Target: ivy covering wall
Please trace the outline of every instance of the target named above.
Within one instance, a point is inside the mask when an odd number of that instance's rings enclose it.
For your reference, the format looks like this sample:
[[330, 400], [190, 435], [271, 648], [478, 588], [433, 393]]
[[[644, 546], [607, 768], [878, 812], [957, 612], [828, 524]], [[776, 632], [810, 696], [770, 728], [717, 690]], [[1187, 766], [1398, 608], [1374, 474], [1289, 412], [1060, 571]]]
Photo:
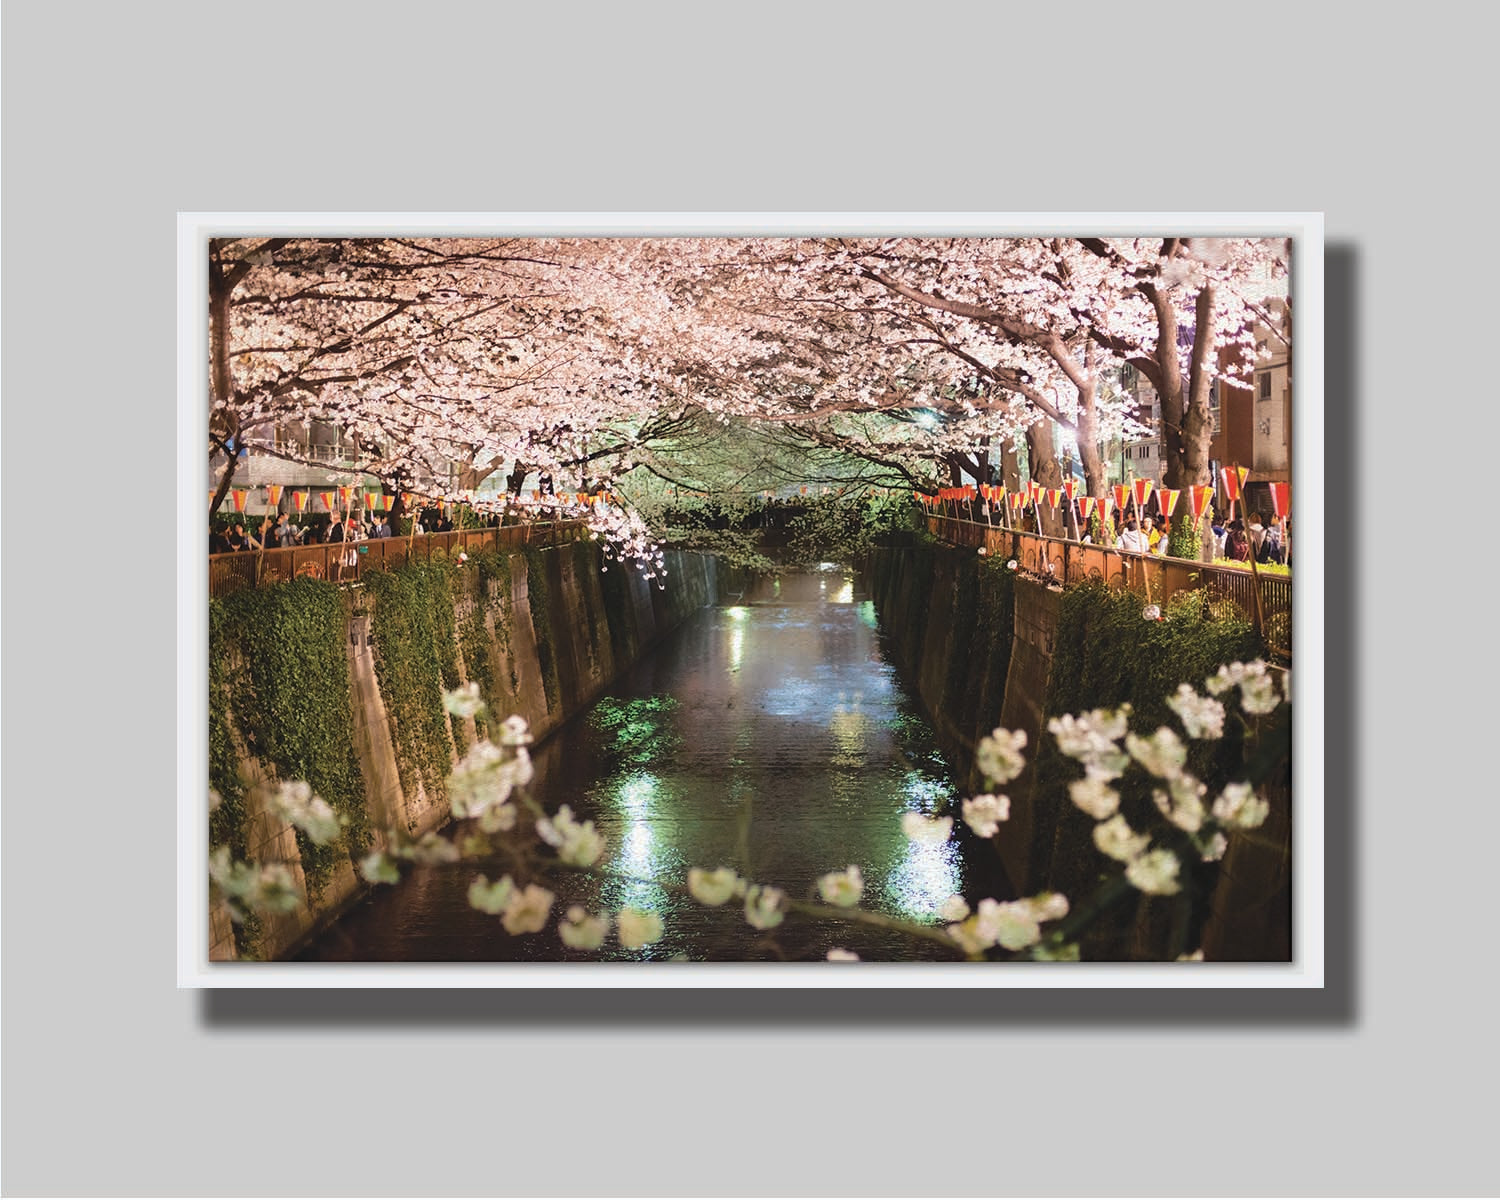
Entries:
[[342, 856], [362, 854], [371, 842], [364, 805], [364, 788], [350, 727], [350, 683], [345, 645], [349, 625], [345, 595], [331, 583], [306, 578], [257, 589], [246, 589], [209, 603], [209, 782], [223, 800], [209, 823], [212, 844], [227, 844], [238, 858], [248, 854], [249, 816], [245, 783], [240, 774], [240, 751], [271, 766], [278, 778], [304, 780], [349, 822], [343, 837], [333, 844], [317, 847], [298, 832], [301, 861], [309, 891], [316, 895]]
[[[475, 598], [457, 627], [466, 681], [477, 684], [490, 711], [507, 711], [507, 698], [514, 695], [516, 683], [512, 681], [507, 692], [495, 670], [494, 646], [498, 645], [508, 652], [511, 646], [509, 609], [512, 587], [512, 576], [509, 554], [489, 547], [470, 553], [470, 561], [476, 571], [478, 583]], [[482, 718], [476, 718], [476, 730], [482, 736], [493, 736]]]
[[410, 562], [391, 571], [370, 571], [363, 578], [372, 599], [371, 628], [377, 679], [391, 726], [402, 790], [413, 795], [419, 783], [429, 797], [440, 802], [446, 798], [446, 778], [451, 766], [453, 745], [463, 748], [466, 740], [460, 723], [451, 719], [442, 704], [442, 690], [458, 687], [462, 681], [459, 670], [455, 610], [455, 567], [438, 556], [428, 561]]

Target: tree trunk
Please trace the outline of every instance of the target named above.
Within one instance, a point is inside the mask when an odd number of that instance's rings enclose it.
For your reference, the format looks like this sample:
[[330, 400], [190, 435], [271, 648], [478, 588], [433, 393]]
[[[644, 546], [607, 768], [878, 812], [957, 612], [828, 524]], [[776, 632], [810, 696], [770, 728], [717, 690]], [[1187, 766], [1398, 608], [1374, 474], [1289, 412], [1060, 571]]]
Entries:
[[[229, 490], [237, 467], [239, 426], [237, 411], [233, 403], [233, 386], [229, 355], [229, 311], [233, 284], [220, 264], [212, 260], [209, 265], [210, 335], [210, 371], [211, 399], [210, 430], [217, 424], [220, 438], [226, 446], [227, 463], [210, 503], [210, 518], [217, 512]], [[235, 439], [233, 447], [229, 447], [230, 439]]]
[[1079, 403], [1075, 437], [1088, 495], [1098, 497], [1105, 495], [1107, 473], [1099, 448], [1097, 401], [1097, 382], [1091, 377], [1087, 388], [1079, 388]]
[[456, 482], [459, 490], [477, 490], [481, 483], [499, 469], [499, 464], [493, 464], [486, 467], [467, 466], [460, 468]]
[[1019, 453], [1014, 440], [1007, 440], [1001, 448], [1001, 481], [1009, 493], [1017, 492], [1020, 487], [1020, 474]]
[[1183, 408], [1180, 430], [1166, 426], [1166, 457], [1164, 485], [1175, 490], [1191, 484], [1211, 483], [1209, 465], [1214, 420], [1210, 402], [1212, 378], [1219, 364], [1208, 361], [1212, 340], [1212, 322], [1214, 303], [1214, 288], [1208, 284], [1197, 296], [1194, 344], [1190, 366], [1188, 395]]
[[[1044, 488], [1060, 488], [1062, 480], [1062, 472], [1056, 458], [1054, 443], [1053, 424], [1050, 420], [1042, 420], [1028, 427], [1026, 435], [1030, 462], [1031, 478]], [[1041, 516], [1042, 533], [1052, 537], [1067, 537], [1063, 513], [1042, 502], [1036, 507]]]

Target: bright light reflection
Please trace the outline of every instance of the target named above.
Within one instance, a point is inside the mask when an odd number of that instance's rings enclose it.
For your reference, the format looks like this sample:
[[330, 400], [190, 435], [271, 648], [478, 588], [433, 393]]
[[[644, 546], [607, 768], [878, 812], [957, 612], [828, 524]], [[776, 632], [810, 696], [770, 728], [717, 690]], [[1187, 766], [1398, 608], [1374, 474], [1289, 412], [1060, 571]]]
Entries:
[[886, 894], [903, 916], [918, 920], [936, 920], [939, 907], [948, 897], [962, 892], [962, 874], [958, 844], [951, 839], [941, 844], [921, 843], [907, 839], [904, 857], [897, 863], [887, 879]]
[[941, 780], [926, 777], [918, 772], [913, 771], [908, 773], [903, 785], [903, 790], [916, 803], [911, 806], [913, 810], [929, 815], [936, 811], [941, 801], [952, 798], [953, 790], [952, 785]]
[[731, 631], [729, 646], [729, 665], [731, 671], [738, 671], [742, 664], [745, 635], [745, 627], [737, 624]]
[[843, 604], [852, 603], [853, 599], [853, 590], [854, 584], [852, 578], [846, 578], [842, 587], [835, 593], [831, 599], [831, 603], [839, 603]]
[[743, 621], [747, 618], [748, 612], [748, 608], [741, 606], [731, 606], [725, 610], [727, 614], [732, 620], [739, 621]]
[[646, 772], [637, 772], [627, 777], [620, 786], [614, 798], [624, 814], [633, 819], [639, 819], [651, 815], [658, 781], [654, 775]]
[[672, 857], [667, 848], [659, 843], [652, 825], [657, 805], [659, 780], [650, 773], [638, 772], [627, 777], [606, 801], [611, 801], [624, 819], [617, 832], [609, 838], [614, 852], [609, 864], [611, 870], [634, 878], [612, 880], [606, 890], [606, 900], [612, 906], [632, 906], [642, 908], [660, 908], [667, 896], [658, 885], [650, 881], [664, 876], [670, 870]]
[[830, 716], [829, 727], [836, 749], [832, 761], [835, 766], [858, 767], [865, 759], [865, 736], [870, 722], [861, 712], [838, 705]]
[[651, 826], [644, 821], [632, 823], [623, 834], [619, 851], [614, 861], [614, 866], [627, 874], [649, 878], [653, 877], [659, 864], [653, 851], [655, 840]]

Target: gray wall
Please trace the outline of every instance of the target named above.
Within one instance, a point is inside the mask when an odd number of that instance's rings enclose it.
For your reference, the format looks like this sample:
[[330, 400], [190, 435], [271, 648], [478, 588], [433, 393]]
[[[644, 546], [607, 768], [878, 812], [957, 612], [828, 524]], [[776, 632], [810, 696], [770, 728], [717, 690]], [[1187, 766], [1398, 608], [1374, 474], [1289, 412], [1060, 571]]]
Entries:
[[[1450, 0], [1411, 9], [1169, 3], [942, 7], [866, 5], [701, 9], [424, 6], [421, 29], [444, 40], [441, 54], [413, 50], [412, 12], [386, 4], [211, 6], [199, 3], [65, 6], [18, 0], [5, 6], [4, 709], [3, 803], [4, 1193], [11, 1195], [905, 1194], [910, 1195], [1494, 1194], [1487, 1080], [1473, 1066], [1493, 1038], [1487, 914], [1500, 817], [1493, 795], [1490, 609], [1468, 523], [1402, 498], [1414, 416], [1436, 411], [1444, 451], [1417, 468], [1453, 485], [1453, 513], [1489, 512], [1496, 411], [1465, 349], [1490, 345], [1493, 193], [1489, 157], [1494, 11]], [[1338, 535], [1304, 601], [1326, 606], [1329, 989], [1321, 991], [1040, 990], [822, 990], [196, 994], [174, 989], [176, 705], [174, 211], [238, 211], [1252, 211], [1326, 209], [1331, 247], [1326, 362], [1328, 453], [1295, 466], [1324, 473]], [[1165, 1135], [1159, 1106], [1137, 1102], [1164, 1071], [1223, 1104], [1178, 1105]], [[340, 1091], [367, 1102], [316, 1105], [312, 1137], [273, 1133], [280, 1117]], [[511, 1154], [405, 1148], [440, 1123], [445, 1147], [493, 1146], [499, 1119]], [[77, 515], [135, 532], [62, 542], [56, 525]], [[899, 1111], [914, 1112], [917, 1152], [885, 1150]], [[578, 1132], [579, 1097], [603, 1119]], [[767, 86], [770, 64], [796, 87]]]

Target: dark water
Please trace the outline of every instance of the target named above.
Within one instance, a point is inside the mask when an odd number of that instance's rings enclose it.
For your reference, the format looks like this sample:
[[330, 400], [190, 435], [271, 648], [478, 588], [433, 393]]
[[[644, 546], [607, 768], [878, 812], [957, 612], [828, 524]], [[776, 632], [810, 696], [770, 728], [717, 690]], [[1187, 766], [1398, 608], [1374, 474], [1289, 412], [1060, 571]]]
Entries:
[[[992, 854], [962, 828], [945, 846], [909, 842], [899, 825], [904, 811], [957, 815], [958, 797], [930, 727], [883, 656], [873, 608], [852, 572], [839, 569], [772, 580], [737, 602], [702, 611], [657, 648], [593, 707], [533, 749], [538, 774], [532, 792], [548, 812], [569, 803], [578, 819], [591, 818], [608, 840], [608, 879], [561, 873], [546, 883], [559, 894], [548, 927], [538, 934], [512, 936], [466, 902], [468, 883], [481, 870], [495, 880], [508, 869], [503, 862], [418, 868], [397, 886], [381, 887], [299, 956], [303, 959], [379, 961], [543, 961], [686, 958], [725, 961], [823, 958], [831, 946], [850, 948], [869, 961], [953, 957], [940, 946], [902, 932], [790, 914], [782, 925], [764, 933], [749, 926], [738, 903], [711, 909], [654, 881], [684, 885], [688, 868], [729, 866], [753, 882], [776, 885], [794, 899], [817, 900], [816, 877], [858, 863], [866, 881], [861, 907], [933, 928], [942, 926], [935, 910], [951, 894], [1007, 897]], [[641, 950], [624, 951], [613, 936], [593, 955], [563, 947], [554, 926], [571, 902], [599, 912], [629, 905], [663, 914], [664, 939]]]

